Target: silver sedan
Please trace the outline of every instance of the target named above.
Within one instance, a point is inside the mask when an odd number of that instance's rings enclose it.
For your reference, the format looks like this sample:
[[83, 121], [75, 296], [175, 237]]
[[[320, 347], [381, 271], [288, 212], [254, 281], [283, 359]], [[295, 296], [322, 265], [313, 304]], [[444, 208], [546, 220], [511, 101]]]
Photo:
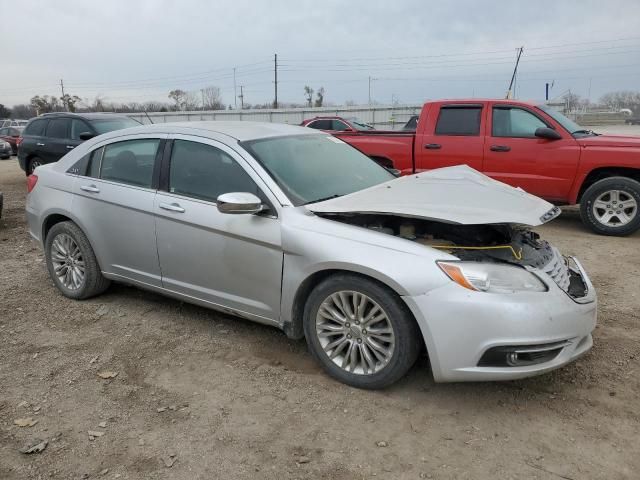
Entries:
[[383, 388], [398, 380], [411, 368], [421, 351], [428, 355], [435, 381], [501, 380], [525, 377], [558, 368], [590, 350], [596, 319], [596, 296], [591, 282], [577, 259], [567, 258], [529, 228], [557, 217], [560, 210], [543, 200], [493, 180], [463, 165], [399, 178], [339, 139], [305, 127], [245, 122], [194, 122], [145, 126], [104, 134], [80, 145], [56, 163], [39, 167], [28, 179], [27, 216], [32, 237], [42, 244], [50, 277], [62, 294], [77, 301], [103, 293], [114, 280], [283, 329], [290, 338], [306, 338], [310, 351], [328, 373], [343, 382], [361, 388]]

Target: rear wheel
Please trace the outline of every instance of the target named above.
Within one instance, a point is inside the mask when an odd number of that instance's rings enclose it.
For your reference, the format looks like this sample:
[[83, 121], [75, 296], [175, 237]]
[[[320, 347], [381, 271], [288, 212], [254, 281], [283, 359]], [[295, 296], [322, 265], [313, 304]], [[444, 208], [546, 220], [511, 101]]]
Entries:
[[305, 306], [304, 319], [305, 336], [311, 352], [329, 374], [344, 383], [359, 388], [375, 389], [389, 386], [404, 376], [415, 362], [420, 348], [420, 334], [416, 322], [398, 295], [376, 282], [356, 275], [344, 274], [330, 277], [322, 282], [312, 291]]
[[38, 167], [44, 164], [42, 160], [38, 157], [33, 157], [28, 161], [27, 166], [27, 175], [31, 175], [37, 167]]
[[97, 295], [105, 291], [111, 283], [102, 274], [95, 255], [87, 238], [77, 225], [68, 221], [55, 224], [49, 232], [45, 241], [45, 254], [47, 266], [50, 276], [62, 294], [73, 299], [86, 299]]
[[611, 177], [598, 181], [589, 187], [582, 196], [580, 208], [582, 221], [597, 233], [606, 235], [619, 236], [629, 235], [640, 228], [640, 182], [626, 177]]

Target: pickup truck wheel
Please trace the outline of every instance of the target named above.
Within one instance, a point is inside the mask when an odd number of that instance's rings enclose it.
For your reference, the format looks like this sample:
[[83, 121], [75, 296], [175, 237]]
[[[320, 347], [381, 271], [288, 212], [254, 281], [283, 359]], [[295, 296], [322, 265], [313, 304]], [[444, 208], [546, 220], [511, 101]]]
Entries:
[[357, 388], [375, 389], [387, 387], [403, 377], [415, 362], [420, 349], [420, 332], [414, 319], [398, 295], [381, 285], [360, 276], [348, 274], [330, 276], [318, 285], [311, 293], [305, 306], [303, 325], [307, 342], [312, 354], [331, 376], [342, 382]]
[[582, 196], [580, 208], [581, 216], [584, 223], [597, 233], [605, 235], [618, 236], [623, 236], [631, 234], [640, 228], [640, 182], [624, 177], [611, 177], [599, 181], [590, 186]]

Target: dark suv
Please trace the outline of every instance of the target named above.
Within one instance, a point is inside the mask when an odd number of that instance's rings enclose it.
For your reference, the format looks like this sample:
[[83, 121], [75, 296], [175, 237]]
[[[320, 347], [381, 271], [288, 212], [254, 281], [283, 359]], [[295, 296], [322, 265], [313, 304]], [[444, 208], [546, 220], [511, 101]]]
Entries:
[[65, 113], [49, 113], [30, 120], [23, 132], [18, 144], [18, 158], [20, 166], [29, 176], [37, 166], [48, 163], [56, 162], [71, 150], [84, 141], [110, 131], [139, 126], [140, 123], [126, 116], [106, 113], [92, 113], [80, 114], [63, 112]]

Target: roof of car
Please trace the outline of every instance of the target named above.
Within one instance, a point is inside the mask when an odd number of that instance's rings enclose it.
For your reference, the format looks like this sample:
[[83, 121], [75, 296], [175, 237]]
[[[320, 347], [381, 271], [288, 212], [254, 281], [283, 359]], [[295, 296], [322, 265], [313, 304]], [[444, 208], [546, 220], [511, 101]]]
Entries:
[[321, 132], [303, 127], [285, 124], [247, 121], [189, 121], [183, 122], [160, 123], [129, 128], [125, 130], [120, 130], [110, 133], [121, 134], [126, 131], [127, 134], [148, 133], [154, 132], [161, 133], [169, 133], [192, 134], [206, 137], [213, 133], [222, 134], [233, 138], [239, 141], [253, 140], [257, 139], [290, 135], [313, 134], [324, 134]]
[[92, 112], [86, 113], [64, 112], [48, 112], [50, 113], [45, 113], [36, 118], [47, 117], [58, 117], [62, 116], [67, 117], [74, 117], [88, 119], [95, 119], [116, 118], [127, 117], [126, 114], [106, 112]]

